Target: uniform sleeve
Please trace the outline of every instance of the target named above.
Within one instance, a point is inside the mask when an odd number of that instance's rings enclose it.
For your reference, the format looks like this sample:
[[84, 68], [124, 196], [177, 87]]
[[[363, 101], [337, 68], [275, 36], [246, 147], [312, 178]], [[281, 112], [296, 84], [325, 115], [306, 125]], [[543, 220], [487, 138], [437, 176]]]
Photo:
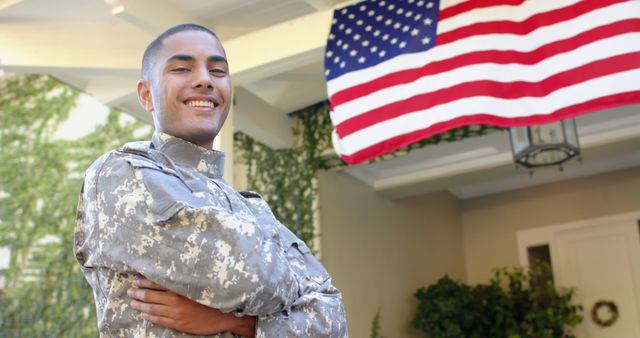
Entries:
[[258, 317], [256, 337], [322, 337], [339, 338], [348, 337], [346, 320], [341, 293], [332, 283], [330, 276], [306, 245], [287, 228], [279, 223], [279, 232], [284, 244], [287, 248], [286, 254], [295, 273], [299, 275], [301, 282], [302, 295], [294, 303], [291, 309], [277, 314]]
[[122, 272], [139, 273], [153, 281], [202, 304], [228, 312], [246, 315], [264, 315], [288, 311], [300, 294], [299, 279], [292, 271], [282, 247], [273, 235], [265, 232], [248, 217], [232, 214], [223, 208], [205, 205], [193, 196], [187, 185], [174, 173], [148, 162], [120, 159], [114, 163], [108, 164], [98, 174], [97, 188], [99, 252], [102, 266]]

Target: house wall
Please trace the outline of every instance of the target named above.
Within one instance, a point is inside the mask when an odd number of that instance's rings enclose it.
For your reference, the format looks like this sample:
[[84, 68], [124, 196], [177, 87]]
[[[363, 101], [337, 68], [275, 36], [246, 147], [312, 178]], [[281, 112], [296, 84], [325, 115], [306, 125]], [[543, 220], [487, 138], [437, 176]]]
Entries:
[[387, 337], [423, 337], [421, 333], [411, 327], [410, 322], [417, 308], [417, 302], [413, 296], [417, 289], [435, 282], [446, 273], [455, 278], [464, 280], [464, 266], [462, 232], [459, 206], [456, 198], [445, 192], [403, 200], [390, 200], [376, 193], [369, 187], [344, 173], [336, 172], [327, 172], [319, 174], [320, 200], [320, 215], [322, 242], [322, 260], [328, 271], [332, 274], [334, 283], [343, 293], [351, 337], [369, 337], [373, 318], [377, 309], [380, 309], [381, 323], [381, 333]]
[[500, 193], [461, 201], [467, 282], [473, 284], [486, 282], [490, 278], [492, 269], [503, 266], [511, 267], [518, 264], [517, 240], [516, 235], [517, 231], [629, 212], [640, 211], [640, 166], [630, 169], [508, 192]]

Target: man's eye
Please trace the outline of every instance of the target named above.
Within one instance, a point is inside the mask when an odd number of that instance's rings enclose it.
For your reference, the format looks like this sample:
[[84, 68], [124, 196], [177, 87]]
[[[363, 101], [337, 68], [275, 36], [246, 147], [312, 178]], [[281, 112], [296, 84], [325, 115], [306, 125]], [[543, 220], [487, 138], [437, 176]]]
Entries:
[[221, 76], [226, 74], [226, 71], [224, 69], [216, 68], [214, 69], [210, 69], [210, 73], [211, 73], [217, 76]]
[[177, 68], [173, 68], [172, 71], [177, 72], [184, 72], [188, 71], [188, 68], [184, 67], [175, 67]]

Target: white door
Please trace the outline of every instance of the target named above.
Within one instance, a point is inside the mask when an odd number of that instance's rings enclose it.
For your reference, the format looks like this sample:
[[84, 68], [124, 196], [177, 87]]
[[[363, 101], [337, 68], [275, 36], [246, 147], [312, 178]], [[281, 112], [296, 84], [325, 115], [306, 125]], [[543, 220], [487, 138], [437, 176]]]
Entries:
[[[587, 338], [640, 338], [640, 235], [638, 221], [628, 220], [580, 227], [555, 231], [551, 251], [555, 279], [557, 286], [575, 286], [578, 291], [575, 301], [584, 307], [584, 321], [576, 331], [578, 337]], [[612, 301], [617, 307], [619, 316], [611, 326], [603, 327], [594, 322], [591, 313], [595, 303], [601, 301]], [[600, 320], [610, 319], [612, 315], [607, 307], [599, 307], [598, 316]]]

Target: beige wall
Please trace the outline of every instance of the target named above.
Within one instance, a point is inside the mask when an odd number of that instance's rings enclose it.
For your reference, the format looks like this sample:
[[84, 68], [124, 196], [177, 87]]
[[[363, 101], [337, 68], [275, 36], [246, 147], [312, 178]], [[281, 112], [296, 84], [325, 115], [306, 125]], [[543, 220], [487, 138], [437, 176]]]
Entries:
[[516, 232], [520, 230], [575, 221], [640, 210], [640, 167], [630, 169], [510, 192], [502, 193], [461, 201], [467, 281], [472, 284], [488, 281], [493, 268], [503, 266], [513, 266], [518, 264]]
[[372, 319], [376, 310], [380, 307], [382, 334], [388, 337], [424, 337], [421, 333], [411, 327], [409, 323], [418, 305], [412, 294], [420, 287], [431, 284], [446, 273], [457, 279], [464, 279], [463, 247], [459, 208], [457, 200], [449, 194], [444, 192], [407, 200], [392, 201], [376, 193], [364, 184], [343, 173], [334, 172], [319, 174], [320, 196], [320, 218], [322, 234], [322, 248], [323, 262], [333, 277], [335, 285], [343, 292], [351, 337], [369, 337]]

